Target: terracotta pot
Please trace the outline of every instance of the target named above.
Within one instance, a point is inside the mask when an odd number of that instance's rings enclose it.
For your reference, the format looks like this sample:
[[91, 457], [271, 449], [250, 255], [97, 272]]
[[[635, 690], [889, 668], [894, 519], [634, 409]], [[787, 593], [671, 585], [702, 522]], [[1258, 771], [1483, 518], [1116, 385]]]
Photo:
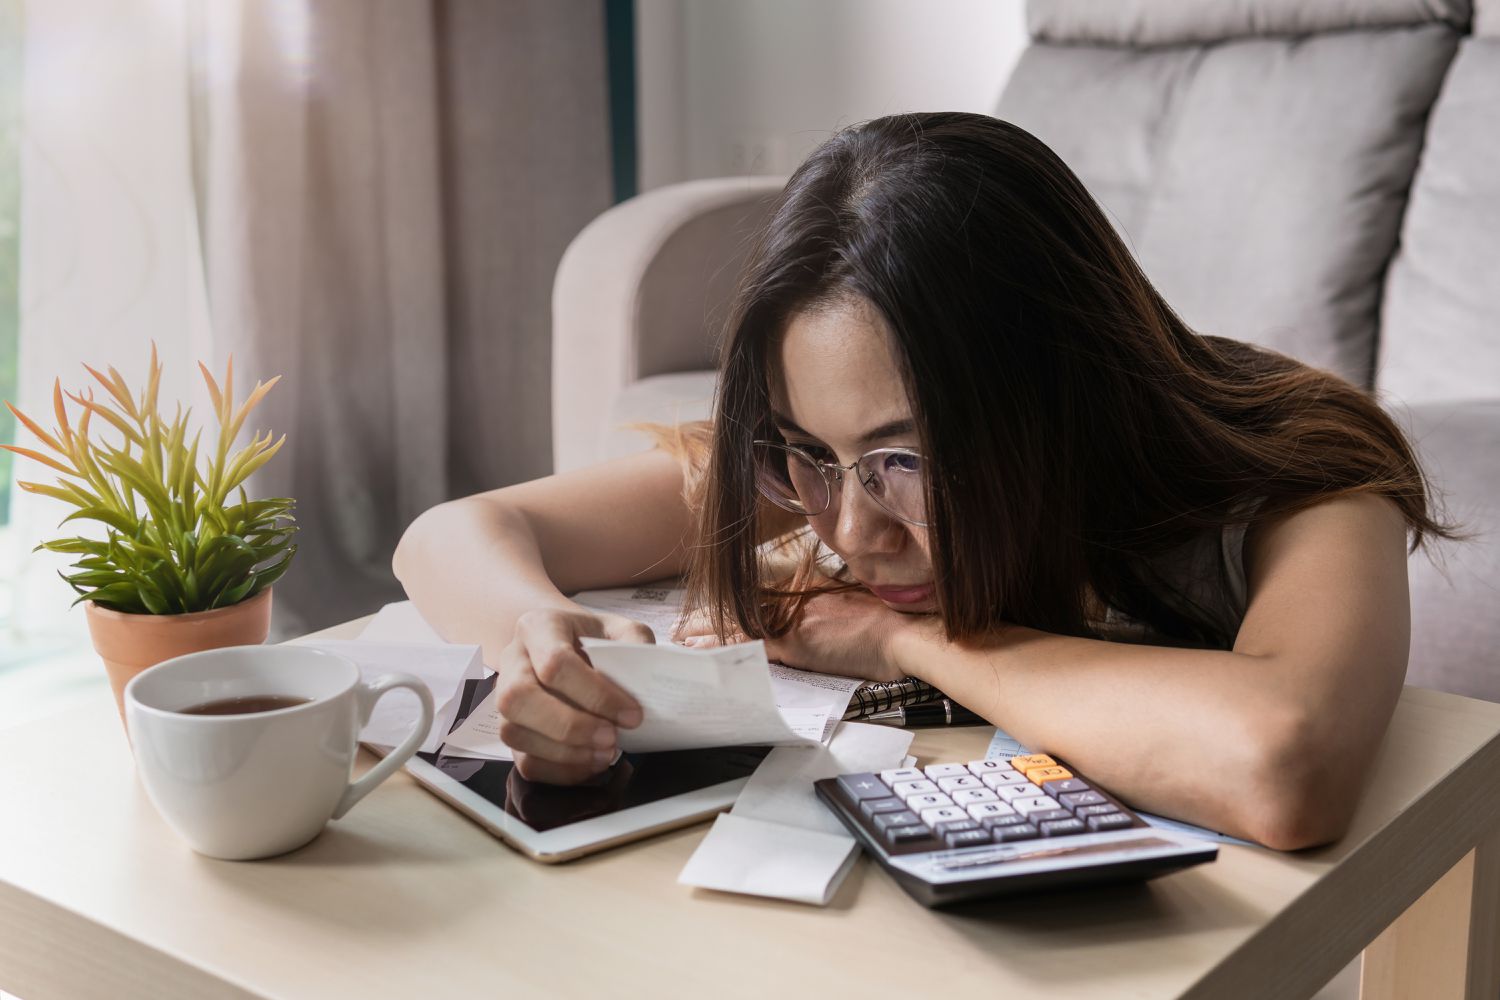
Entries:
[[218, 647], [263, 643], [268, 635], [272, 606], [271, 587], [236, 605], [207, 611], [169, 615], [134, 614], [114, 611], [86, 601], [86, 616], [94, 648], [103, 660], [123, 723], [123, 690], [130, 680], [148, 667], [180, 655]]

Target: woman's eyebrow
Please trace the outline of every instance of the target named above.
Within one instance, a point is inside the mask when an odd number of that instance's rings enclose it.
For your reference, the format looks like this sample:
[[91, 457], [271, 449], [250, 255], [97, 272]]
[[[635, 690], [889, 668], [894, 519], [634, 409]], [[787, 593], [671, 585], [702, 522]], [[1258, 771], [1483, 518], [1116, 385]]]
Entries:
[[[914, 420], [910, 418], [903, 418], [880, 425], [866, 433], [856, 442], [862, 446], [886, 438], [913, 432], [915, 428]], [[787, 430], [810, 437], [817, 437], [804, 430], [788, 417], [773, 410], [770, 414], [776, 423]]]

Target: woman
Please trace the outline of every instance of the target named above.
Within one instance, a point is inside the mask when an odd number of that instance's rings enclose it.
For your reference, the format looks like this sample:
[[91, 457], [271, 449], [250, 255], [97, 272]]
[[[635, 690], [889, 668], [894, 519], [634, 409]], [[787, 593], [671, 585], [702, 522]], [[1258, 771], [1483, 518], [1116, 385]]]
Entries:
[[687, 573], [691, 614], [680, 627], [682, 641], [701, 644], [765, 638], [769, 655], [795, 666], [874, 679], [919, 676], [1039, 750], [1058, 752], [1132, 804], [1288, 850], [1325, 842], [1342, 834], [1403, 683], [1408, 643], [1407, 544], [1452, 532], [1431, 514], [1424, 478], [1403, 436], [1361, 389], [1274, 353], [1189, 330], [1151, 286], [1080, 181], [1047, 147], [1019, 128], [979, 114], [940, 113], [888, 116], [836, 134], [793, 174], [748, 262], [725, 335], [714, 421], [660, 434], [667, 448], [441, 505], [414, 522], [397, 551], [394, 568], [421, 612], [450, 639], [481, 642], [499, 674], [497, 699], [521, 774], [544, 781], [579, 782], [613, 759], [618, 729], [639, 724], [640, 706], [591, 668], [576, 643], [584, 634], [651, 641], [644, 626], [576, 607], [563, 594]]

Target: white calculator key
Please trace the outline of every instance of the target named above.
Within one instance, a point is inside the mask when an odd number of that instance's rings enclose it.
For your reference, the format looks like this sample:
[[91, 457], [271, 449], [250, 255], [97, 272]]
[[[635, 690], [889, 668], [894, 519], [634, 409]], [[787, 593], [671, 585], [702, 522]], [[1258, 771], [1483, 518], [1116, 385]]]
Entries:
[[966, 766], [970, 773], [979, 776], [989, 773], [1009, 770], [1013, 770], [1008, 763], [1000, 760], [980, 760], [969, 762]]
[[1032, 798], [1026, 798], [1015, 800], [1011, 803], [1018, 813], [1024, 816], [1029, 815], [1034, 812], [1059, 808], [1058, 802], [1049, 796], [1042, 795]]
[[966, 810], [974, 820], [979, 821], [989, 818], [1012, 815], [1016, 812], [1010, 805], [997, 801], [989, 801], [987, 802], [978, 802], [967, 806]]
[[1029, 784], [1024, 775], [1011, 769], [988, 772], [982, 775], [981, 780], [984, 785], [997, 790], [1004, 785]]
[[932, 793], [941, 791], [933, 781], [922, 779], [896, 783], [892, 786], [892, 790], [895, 795], [904, 798], [910, 795]]
[[983, 787], [979, 779], [970, 774], [965, 774], [961, 776], [945, 776], [937, 779], [937, 784], [940, 790], [951, 795], [956, 789], [979, 788]]
[[898, 782], [925, 780], [925, 775], [920, 769], [914, 768], [887, 769], [878, 773], [880, 777], [887, 785], [893, 785]]
[[956, 805], [965, 806], [977, 803], [998, 801], [998, 796], [992, 790], [981, 788], [964, 788], [955, 790], [950, 794]]
[[911, 796], [905, 800], [908, 809], [919, 812], [925, 809], [948, 807], [953, 806], [953, 800], [943, 793], [930, 793]]
[[934, 826], [939, 823], [965, 821], [971, 817], [962, 809], [951, 805], [946, 807], [931, 808], [922, 810], [919, 814], [923, 822], [929, 826]]
[[1035, 785], [1028, 782], [1024, 783], [1001, 785], [993, 789], [1001, 799], [1009, 801], [1040, 796], [1044, 793]]
[[925, 767], [925, 773], [929, 779], [936, 780], [942, 777], [968, 775], [968, 768], [962, 764], [936, 764]]

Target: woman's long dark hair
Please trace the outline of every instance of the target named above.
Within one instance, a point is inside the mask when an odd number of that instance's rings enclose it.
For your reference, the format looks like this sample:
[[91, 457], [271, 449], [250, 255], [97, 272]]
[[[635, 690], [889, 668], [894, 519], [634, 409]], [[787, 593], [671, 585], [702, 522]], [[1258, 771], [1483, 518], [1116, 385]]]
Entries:
[[1226, 648], [1234, 639], [1212, 615], [1166, 592], [1150, 561], [1205, 531], [1294, 511], [1333, 497], [1367, 490], [1391, 498], [1406, 518], [1414, 549], [1426, 534], [1451, 534], [1431, 513], [1425, 479], [1403, 434], [1363, 389], [1273, 352], [1192, 331], [1162, 300], [1078, 178], [1045, 144], [1016, 126], [987, 116], [956, 112], [892, 115], [843, 130], [817, 149], [792, 175], [750, 255], [725, 332], [707, 468], [697, 492], [700, 534], [688, 574], [689, 606], [706, 609], [721, 638], [736, 628], [755, 638], [783, 634], [808, 591], [770, 583], [755, 532], [760, 507], [750, 462], [752, 438], [771, 435], [769, 388], [780, 336], [793, 313], [857, 298], [872, 304], [886, 322], [927, 461], [929, 527], [937, 606], [950, 640], [969, 641], [1014, 623], [1063, 634], [1089, 635], [1089, 604], [1099, 601], [1170, 636]]

